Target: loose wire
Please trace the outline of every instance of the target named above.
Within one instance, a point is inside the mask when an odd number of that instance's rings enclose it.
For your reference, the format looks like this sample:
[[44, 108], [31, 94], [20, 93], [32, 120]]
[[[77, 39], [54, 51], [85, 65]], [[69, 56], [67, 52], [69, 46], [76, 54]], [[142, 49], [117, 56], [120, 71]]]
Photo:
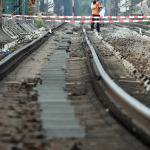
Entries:
[[26, 0], [23, 1], [23, 2], [18, 9], [15, 10], [12, 14], [12, 15], [21, 8], [23, 4], [24, 4]]

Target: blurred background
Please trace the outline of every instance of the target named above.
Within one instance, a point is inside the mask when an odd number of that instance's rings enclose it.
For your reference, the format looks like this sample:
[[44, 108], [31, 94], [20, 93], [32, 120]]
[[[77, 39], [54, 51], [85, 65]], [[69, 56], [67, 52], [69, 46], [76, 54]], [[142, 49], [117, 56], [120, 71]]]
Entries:
[[[3, 13], [7, 14], [11, 14], [12, 13], [19, 8], [22, 3], [22, 7], [19, 10], [15, 12], [15, 14], [19, 14], [30, 15], [37, 14], [41, 13], [45, 15], [49, 15], [53, 14], [60, 15], [72, 15], [72, 0], [2, 0]], [[150, 11], [150, 0], [100, 0], [102, 4], [102, 5], [106, 7], [106, 15], [116, 16], [119, 15], [125, 15], [140, 14], [149, 15]], [[75, 0], [75, 16], [78, 16], [91, 15], [91, 10], [90, 6], [92, 1], [90, 0]], [[35, 4], [34, 6], [33, 4], [31, 8], [31, 1], [36, 3]], [[40, 11], [39, 8], [39, 4], [40, 6]]]

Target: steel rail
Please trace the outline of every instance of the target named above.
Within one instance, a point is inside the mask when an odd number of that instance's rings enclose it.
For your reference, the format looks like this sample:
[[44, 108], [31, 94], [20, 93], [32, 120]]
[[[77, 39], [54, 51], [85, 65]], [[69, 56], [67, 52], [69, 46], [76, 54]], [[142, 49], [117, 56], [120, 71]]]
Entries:
[[[17, 64], [18, 63], [24, 59], [24, 58], [41, 45], [48, 39], [50, 34], [48, 33], [50, 32], [46, 32], [46, 33], [37, 39], [28, 44], [23, 47], [18, 49], [12, 53], [10, 54], [0, 61], [0, 79], [2, 79], [8, 72], [14, 68]], [[51, 31], [53, 31], [57, 29], [63, 25], [65, 23], [62, 23], [56, 27], [52, 28]]]
[[[101, 77], [101, 82], [105, 89], [106, 89], [105, 91], [107, 95], [110, 99], [121, 111], [122, 112], [131, 118], [132, 122], [137, 126], [138, 126], [138, 129], [142, 130], [143, 133], [147, 135], [147, 137], [150, 137], [150, 109], [131, 96], [118, 86], [107, 74], [103, 68], [95, 51], [93, 47], [88, 38], [86, 31], [82, 25], [81, 26], [87, 43], [90, 48], [93, 58], [98, 70]], [[139, 131], [135, 131], [133, 132], [137, 132]], [[148, 139], [147, 139], [148, 141], [150, 140]]]

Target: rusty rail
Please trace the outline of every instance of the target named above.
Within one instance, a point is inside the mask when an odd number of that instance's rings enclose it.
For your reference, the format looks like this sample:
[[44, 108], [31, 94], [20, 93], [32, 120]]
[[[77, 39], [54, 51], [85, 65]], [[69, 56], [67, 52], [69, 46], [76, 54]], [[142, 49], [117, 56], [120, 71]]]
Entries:
[[[86, 31], [82, 25], [81, 26], [87, 43], [90, 48], [94, 61], [101, 77], [101, 83], [104, 87], [107, 95], [113, 104], [114, 102], [115, 104], [120, 111], [127, 116], [130, 116], [128, 117], [137, 128], [133, 129], [133, 132], [138, 133], [140, 132], [140, 134], [143, 133], [145, 137], [146, 143], [149, 143], [150, 135], [150, 109], [138, 101], [127, 93], [116, 84], [107, 74], [103, 68], [101, 63], [100, 62], [95, 50], [94, 49], [88, 38]], [[136, 131], [139, 130], [141, 131]]]

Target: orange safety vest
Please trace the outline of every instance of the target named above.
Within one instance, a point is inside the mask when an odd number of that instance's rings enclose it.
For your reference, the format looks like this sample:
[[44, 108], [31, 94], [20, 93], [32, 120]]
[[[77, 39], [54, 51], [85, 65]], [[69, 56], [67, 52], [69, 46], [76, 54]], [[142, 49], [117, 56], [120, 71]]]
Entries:
[[99, 6], [100, 8], [101, 4], [95, 4], [93, 5], [97, 7], [93, 9], [92, 10], [92, 14], [95, 15], [99, 15], [100, 11]]

